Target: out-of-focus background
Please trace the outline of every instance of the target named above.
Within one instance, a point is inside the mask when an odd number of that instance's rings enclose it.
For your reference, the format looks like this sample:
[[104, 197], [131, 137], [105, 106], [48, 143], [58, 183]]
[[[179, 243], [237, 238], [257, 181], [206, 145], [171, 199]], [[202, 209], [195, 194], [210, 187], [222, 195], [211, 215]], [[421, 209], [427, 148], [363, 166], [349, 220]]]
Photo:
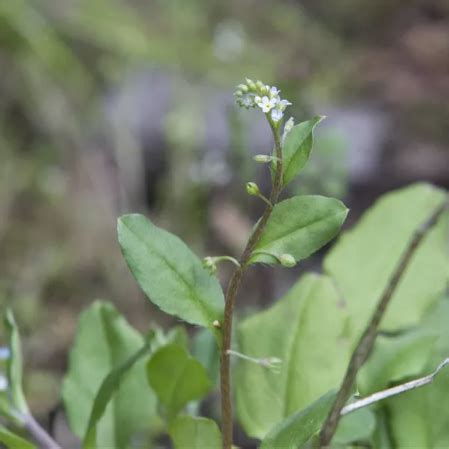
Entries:
[[[26, 378], [31, 406], [38, 416], [46, 416], [58, 403], [59, 386], [80, 310], [97, 298], [113, 301], [139, 329], [146, 330], [151, 322], [166, 326], [172, 321], [144, 299], [120, 255], [115, 234], [116, 217], [126, 212], [142, 212], [187, 241], [199, 255], [238, 254], [253, 222], [263, 205], [244, 194], [244, 182], [256, 179], [262, 188], [268, 186], [268, 172], [252, 161], [252, 155], [271, 151], [270, 133], [261, 113], [236, 110], [232, 97], [233, 87], [247, 76], [277, 85], [292, 103], [291, 114], [302, 120], [321, 113], [328, 117], [318, 130], [311, 164], [291, 191], [321, 193], [342, 198], [352, 210], [347, 226], [382, 192], [422, 179], [449, 188], [449, 2], [445, 0], [220, 0], [3, 0], [0, 8], [0, 307], [13, 303], [25, 340]], [[250, 272], [240, 305], [241, 314], [268, 303], [305, 269], [319, 269], [319, 256], [288, 273], [260, 267]], [[221, 274], [224, 282], [228, 275], [226, 266]]]

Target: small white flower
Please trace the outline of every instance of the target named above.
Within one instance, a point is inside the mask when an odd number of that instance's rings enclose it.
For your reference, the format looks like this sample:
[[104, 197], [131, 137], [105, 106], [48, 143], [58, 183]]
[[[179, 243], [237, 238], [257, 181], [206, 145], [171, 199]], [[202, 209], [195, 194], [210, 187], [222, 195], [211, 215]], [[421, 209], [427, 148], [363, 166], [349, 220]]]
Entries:
[[274, 122], [277, 122], [281, 120], [284, 114], [283, 113], [281, 110], [276, 108], [277, 109], [272, 109], [271, 113], [271, 117]]
[[287, 106], [291, 105], [292, 103], [287, 100], [284, 99], [279, 102], [279, 108], [282, 112], [283, 111], [285, 110]]
[[270, 95], [271, 97], [275, 97], [279, 95], [280, 91], [279, 89], [278, 89], [274, 86], [270, 88]]
[[261, 108], [264, 113], [268, 113], [269, 112], [275, 107], [277, 103], [277, 99], [275, 98], [271, 98], [271, 99], [266, 96], [264, 96], [259, 100], [261, 101], [257, 101], [257, 97], [256, 96], [256, 101], [257, 105]]
[[240, 104], [244, 107], [249, 108], [253, 106], [254, 106], [254, 101], [253, 97], [255, 97], [251, 94], [245, 94], [241, 97], [240, 102]]

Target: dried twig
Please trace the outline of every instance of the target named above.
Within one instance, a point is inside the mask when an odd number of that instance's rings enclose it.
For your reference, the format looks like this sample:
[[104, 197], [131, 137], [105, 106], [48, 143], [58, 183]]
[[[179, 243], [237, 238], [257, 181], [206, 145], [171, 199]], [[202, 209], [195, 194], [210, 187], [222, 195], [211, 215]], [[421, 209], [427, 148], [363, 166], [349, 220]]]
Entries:
[[62, 449], [59, 445], [46, 431], [36, 420], [31, 414], [27, 414], [22, 417], [23, 419], [23, 423], [25, 428], [42, 449]]
[[436, 368], [434, 372], [428, 375], [405, 383], [373, 394], [349, 404], [342, 409], [340, 415], [343, 416], [370, 405], [383, 400], [406, 392], [415, 389], [425, 386], [433, 382], [440, 370], [449, 364], [449, 358], [447, 358]]
[[380, 322], [383, 317], [401, 279], [416, 251], [425, 236], [434, 225], [449, 205], [449, 198], [447, 198], [432, 214], [413, 235], [378, 303], [372, 316], [370, 321], [362, 335], [352, 355], [345, 375], [332, 408], [328, 415], [320, 433], [319, 440], [319, 447], [323, 448], [329, 445], [336, 431], [338, 423], [341, 417], [341, 413], [345, 405], [351, 394], [356, 377], [360, 369], [367, 359], [374, 345], [375, 340]]

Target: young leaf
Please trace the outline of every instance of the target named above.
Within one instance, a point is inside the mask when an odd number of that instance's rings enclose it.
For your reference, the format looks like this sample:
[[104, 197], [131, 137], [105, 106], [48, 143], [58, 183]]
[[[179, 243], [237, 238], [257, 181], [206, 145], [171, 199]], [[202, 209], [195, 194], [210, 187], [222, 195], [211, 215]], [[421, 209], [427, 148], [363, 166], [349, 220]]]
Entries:
[[306, 408], [289, 416], [283, 420], [271, 430], [263, 440], [262, 444], [260, 449], [300, 449], [320, 430], [321, 426], [329, 412], [335, 398], [335, 392], [332, 391], [327, 393]]
[[347, 314], [333, 285], [329, 278], [312, 274], [308, 274], [295, 284], [286, 296], [266, 311], [254, 315], [243, 321], [237, 330], [239, 352], [257, 358], [276, 357], [282, 360], [279, 373], [253, 363], [238, 360], [235, 386], [236, 386], [237, 413], [242, 426], [249, 436], [262, 439], [272, 427], [274, 423], [281, 421], [295, 412], [304, 408], [329, 390], [338, 387], [344, 374], [352, 347], [350, 335], [347, 326]]
[[83, 442], [83, 447], [86, 449], [97, 447], [97, 425], [104, 414], [107, 406], [120, 386], [128, 372], [130, 371], [141, 358], [148, 354], [151, 348], [151, 338], [145, 342], [144, 346], [122, 364], [110, 372], [103, 381], [96, 395], [91, 411], [86, 433]]
[[6, 362], [8, 383], [11, 394], [11, 405], [18, 411], [22, 413], [28, 413], [28, 408], [22, 388], [22, 373], [23, 367], [21, 341], [20, 336], [13, 313], [11, 309], [7, 309], [5, 316], [5, 327], [8, 337], [10, 355]]
[[133, 214], [121, 217], [118, 222], [118, 238], [125, 258], [132, 273], [147, 296], [165, 312], [177, 316], [190, 323], [207, 327], [216, 332], [213, 324], [214, 320], [222, 321], [224, 302], [223, 293], [217, 279], [209, 274], [202, 266], [201, 262], [179, 238], [157, 227], [141, 215]]
[[221, 449], [222, 445], [220, 431], [216, 423], [212, 420], [201, 417], [183, 416], [178, 416], [170, 426], [169, 433], [174, 445], [175, 449]]
[[0, 425], [0, 443], [4, 444], [8, 449], [36, 449], [36, 446], [19, 436], [13, 433], [4, 427]]
[[176, 415], [189, 401], [198, 400], [205, 396], [210, 390], [212, 386], [204, 367], [195, 359], [190, 356], [185, 348], [175, 344], [171, 344], [163, 347], [154, 354], [149, 361], [147, 367], [147, 374], [149, 383], [166, 409], [168, 420], [171, 421]]
[[[99, 390], [109, 373], [123, 366], [145, 343], [143, 337], [127, 323], [111, 304], [96, 302], [81, 314], [75, 343], [71, 351], [69, 361], [69, 370], [64, 380], [62, 394], [71, 430], [82, 439], [87, 433], [91, 412], [95, 416], [98, 410], [93, 410], [94, 402], [104, 400], [103, 393]], [[147, 429], [156, 420], [156, 398], [147, 383], [145, 372], [145, 360], [138, 360], [129, 370], [112, 397], [96, 427], [96, 435], [97, 447], [127, 447], [130, 437], [137, 432]]]
[[307, 163], [313, 146], [313, 132], [316, 125], [323, 120], [323, 116], [317, 116], [310, 120], [301, 123], [293, 127], [293, 128], [287, 135], [283, 147], [283, 184], [284, 186], [291, 182]]
[[[354, 317], [352, 325], [358, 333], [364, 328], [401, 257], [413, 234], [446, 198], [446, 192], [426, 184], [417, 184], [386, 195], [376, 202], [353, 229], [343, 234], [337, 243], [327, 255], [324, 264], [325, 269], [335, 280], [347, 305], [350, 315]], [[419, 320], [428, 306], [434, 302], [445, 289], [449, 278], [449, 258], [447, 247], [448, 214], [445, 214], [429, 233], [421, 244], [408, 267], [381, 323], [381, 330], [396, 331], [415, 325]]]
[[339, 231], [349, 211], [342, 202], [332, 198], [312, 196], [298, 196], [282, 201], [275, 206], [262, 236], [255, 248], [250, 263], [260, 262], [267, 263], [274, 263], [282, 254], [290, 254], [297, 262], [307, 257], [330, 241]]

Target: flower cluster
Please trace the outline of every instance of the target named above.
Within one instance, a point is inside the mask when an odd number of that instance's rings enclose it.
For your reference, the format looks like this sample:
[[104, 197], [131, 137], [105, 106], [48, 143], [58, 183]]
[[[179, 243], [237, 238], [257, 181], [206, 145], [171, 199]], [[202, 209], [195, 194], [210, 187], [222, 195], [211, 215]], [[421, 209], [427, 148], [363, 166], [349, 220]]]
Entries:
[[272, 120], [276, 123], [282, 119], [286, 107], [292, 104], [287, 100], [280, 98], [280, 91], [274, 86], [266, 85], [260, 81], [255, 82], [247, 78], [245, 83], [239, 84], [234, 94], [238, 105], [247, 109], [258, 106], [265, 114], [270, 114]]

